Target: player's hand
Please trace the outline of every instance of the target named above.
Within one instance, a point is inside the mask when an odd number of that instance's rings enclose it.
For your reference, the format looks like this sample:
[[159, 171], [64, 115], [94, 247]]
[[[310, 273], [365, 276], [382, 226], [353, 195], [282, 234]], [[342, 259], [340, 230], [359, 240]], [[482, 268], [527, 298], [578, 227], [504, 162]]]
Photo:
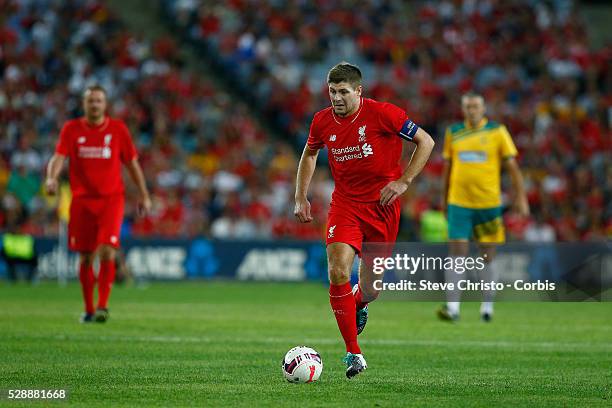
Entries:
[[380, 195], [380, 205], [387, 205], [391, 204], [400, 196], [406, 191], [410, 183], [400, 180], [396, 180], [389, 183], [381, 190]]
[[520, 197], [518, 197], [515, 203], [515, 207], [518, 212], [521, 216], [525, 217], [529, 216], [530, 212], [530, 210], [527, 198], [524, 196]]
[[296, 199], [294, 211], [294, 214], [300, 223], [307, 223], [313, 220], [311, 213], [311, 206], [307, 198], [302, 199]]
[[58, 191], [58, 180], [56, 179], [51, 178], [47, 178], [45, 182], [45, 189], [47, 193], [48, 194], [52, 196], [56, 194]]
[[139, 203], [138, 204], [138, 214], [141, 218], [142, 217], [150, 213], [152, 208], [152, 202], [149, 196], [148, 195], [144, 197], [143, 197]]

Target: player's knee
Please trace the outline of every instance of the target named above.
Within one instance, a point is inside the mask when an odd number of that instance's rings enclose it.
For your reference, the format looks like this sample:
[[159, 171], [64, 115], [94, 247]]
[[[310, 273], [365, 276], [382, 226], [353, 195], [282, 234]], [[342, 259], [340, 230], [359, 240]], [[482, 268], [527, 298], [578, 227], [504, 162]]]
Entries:
[[338, 285], [346, 283], [350, 281], [350, 269], [339, 266], [333, 266], [333, 265], [329, 267], [329, 279], [331, 284]]
[[480, 252], [481, 256], [484, 260], [484, 262], [488, 264], [492, 262], [494, 260], [496, 253], [496, 248], [495, 244], [481, 244], [480, 247]]
[[105, 245], [100, 247], [99, 254], [101, 262], [102, 261], [114, 261], [115, 259], [116, 253], [116, 249], [110, 246]]
[[94, 261], [94, 254], [92, 253], [80, 253], [80, 264], [88, 268], [92, 266]]

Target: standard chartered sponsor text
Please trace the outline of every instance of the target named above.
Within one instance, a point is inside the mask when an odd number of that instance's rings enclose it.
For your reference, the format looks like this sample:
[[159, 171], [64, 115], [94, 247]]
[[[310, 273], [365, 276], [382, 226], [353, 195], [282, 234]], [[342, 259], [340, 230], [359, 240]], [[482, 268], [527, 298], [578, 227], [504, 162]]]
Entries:
[[[349, 146], [341, 148], [332, 148], [331, 151], [336, 161], [341, 162], [354, 159], [360, 159], [364, 157], [361, 151], [361, 147], [358, 145], [353, 146]], [[354, 153], [352, 154], [346, 154], [348, 153]]]

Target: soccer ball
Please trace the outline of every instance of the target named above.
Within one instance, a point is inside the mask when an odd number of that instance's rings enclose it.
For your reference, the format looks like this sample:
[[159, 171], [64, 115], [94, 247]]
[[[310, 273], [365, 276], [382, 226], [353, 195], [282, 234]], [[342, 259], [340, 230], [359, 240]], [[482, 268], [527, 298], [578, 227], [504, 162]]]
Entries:
[[282, 362], [281, 366], [283, 374], [287, 381], [294, 383], [310, 383], [318, 380], [321, 374], [323, 367], [321, 356], [317, 351], [311, 348], [303, 346], [296, 346], [287, 352]]

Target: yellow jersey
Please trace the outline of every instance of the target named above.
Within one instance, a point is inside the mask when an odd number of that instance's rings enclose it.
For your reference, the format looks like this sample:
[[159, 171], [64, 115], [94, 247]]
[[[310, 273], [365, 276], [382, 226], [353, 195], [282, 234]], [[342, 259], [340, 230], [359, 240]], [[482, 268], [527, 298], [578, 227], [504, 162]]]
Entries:
[[489, 122], [485, 117], [477, 126], [471, 127], [467, 122], [454, 124], [446, 129], [443, 153], [444, 159], [449, 160], [451, 167], [448, 196], [448, 204], [477, 209], [497, 207], [501, 205], [501, 192], [500, 181], [501, 165], [503, 160], [517, 155], [517, 150], [508, 131], [505, 126], [494, 122]]

